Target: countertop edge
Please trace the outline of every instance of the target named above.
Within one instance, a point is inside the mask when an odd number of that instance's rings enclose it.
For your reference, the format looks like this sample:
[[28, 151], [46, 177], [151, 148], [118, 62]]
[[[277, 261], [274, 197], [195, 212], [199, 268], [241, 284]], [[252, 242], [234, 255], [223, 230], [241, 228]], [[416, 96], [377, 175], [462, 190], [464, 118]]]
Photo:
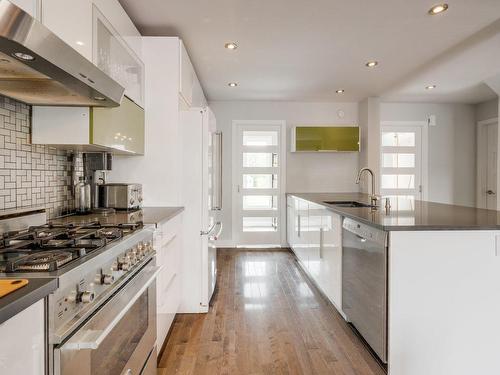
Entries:
[[343, 217], [349, 218], [378, 229], [389, 232], [398, 232], [411, 231], [415, 232], [434, 231], [469, 231], [474, 230], [479, 231], [500, 230], [500, 225], [469, 226], [465, 225], [464, 226], [440, 225], [422, 225], [416, 224], [408, 226], [400, 225], [402, 226], [382, 225], [374, 222], [334, 207], [325, 203], [312, 200], [306, 198], [301, 194], [311, 194], [309, 193], [286, 193], [285, 196], [291, 196], [320, 205], [333, 212]]
[[157, 209], [159, 210], [163, 208], [171, 210], [173, 210], [167, 214], [161, 217], [157, 220], [145, 221], [145, 224], [154, 224], [156, 225], [164, 223], [169, 221], [177, 216], [182, 213], [185, 209], [185, 207], [181, 206], [177, 206], [179, 207], [145, 207], [141, 208], [144, 210], [151, 209]]
[[[5, 306], [0, 305], [0, 324], [2, 324], [19, 313], [40, 300], [44, 298], [57, 289], [58, 285], [58, 282], [56, 278], [47, 278], [48, 282], [44, 283], [32, 290], [28, 289], [27, 293], [25, 288], [29, 288], [29, 284], [3, 297], [0, 301], [1, 304], [3, 299], [7, 299]], [[10, 298], [13, 301], [9, 301]]]

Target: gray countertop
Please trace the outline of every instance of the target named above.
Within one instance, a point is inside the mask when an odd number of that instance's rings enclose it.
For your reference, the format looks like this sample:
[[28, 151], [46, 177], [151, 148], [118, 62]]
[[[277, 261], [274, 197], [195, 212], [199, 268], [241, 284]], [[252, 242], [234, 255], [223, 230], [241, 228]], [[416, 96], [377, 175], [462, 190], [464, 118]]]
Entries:
[[173, 218], [182, 212], [185, 208], [181, 207], [145, 207], [140, 210], [134, 211], [117, 211], [111, 214], [93, 213], [82, 215], [71, 215], [51, 220], [52, 223], [71, 223], [82, 224], [95, 221], [99, 221], [104, 224], [135, 223], [141, 221], [145, 224], [152, 224], [157, 225]]
[[356, 201], [369, 203], [369, 195], [360, 193], [287, 193], [300, 198], [321, 205], [342, 216], [351, 218], [383, 230], [390, 231], [442, 230], [500, 230], [500, 211], [482, 209], [424, 201], [411, 201], [402, 199], [398, 202], [392, 199], [390, 212], [386, 214], [384, 203], [375, 211], [370, 208], [352, 208], [338, 207], [324, 203], [326, 201]]
[[29, 282], [27, 285], [1, 298], [0, 299], [0, 325], [4, 322], [20, 312], [35, 303], [44, 298], [51, 293], [57, 288], [57, 279], [53, 278], [28, 278]]

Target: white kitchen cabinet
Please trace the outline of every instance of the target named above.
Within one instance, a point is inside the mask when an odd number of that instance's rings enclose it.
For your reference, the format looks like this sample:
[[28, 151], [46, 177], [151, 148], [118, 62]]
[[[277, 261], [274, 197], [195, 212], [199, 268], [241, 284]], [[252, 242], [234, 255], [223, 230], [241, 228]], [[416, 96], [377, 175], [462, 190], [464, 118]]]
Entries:
[[128, 15], [123, 8], [118, 0], [93, 0], [94, 4], [111, 24], [121, 37], [140, 59], [142, 60], [142, 37], [141, 35]]
[[288, 195], [286, 199], [287, 203], [287, 242], [290, 248], [294, 249], [292, 248], [295, 246], [296, 228], [295, 224], [296, 220], [296, 215], [294, 207], [294, 197]]
[[322, 214], [324, 207], [311, 202], [307, 202], [308, 206], [308, 219], [307, 242], [307, 254], [308, 256], [307, 269], [311, 277], [317, 282], [318, 282], [320, 275], [322, 258], [321, 257], [321, 242], [323, 226], [322, 224], [323, 216]]
[[19, 7], [26, 12], [32, 16], [38, 19], [39, 17], [39, 12], [40, 0], [10, 0], [10, 2]]
[[108, 150], [116, 154], [135, 155], [142, 155], [145, 151], [145, 114], [142, 108], [127, 98], [123, 98], [121, 106], [114, 108], [32, 106], [32, 143], [50, 145], [61, 149], [93, 151], [104, 151]]
[[157, 254], [157, 264], [163, 267], [157, 279], [157, 346], [160, 350], [167, 335], [180, 305], [181, 296], [180, 273], [181, 266], [182, 230], [182, 213], [163, 223], [158, 224], [157, 230], [155, 233], [155, 247]]
[[321, 230], [320, 251], [317, 276], [317, 282], [322, 291], [337, 308], [340, 312], [342, 304], [342, 240], [341, 236], [342, 230], [342, 217], [323, 207], [320, 212], [322, 229]]
[[45, 325], [44, 300], [42, 299], [1, 324], [0, 325], [0, 374], [20, 374], [41, 375], [45, 375]]
[[289, 245], [310, 277], [314, 280], [316, 284], [334, 305], [341, 311], [342, 299], [342, 273], [342, 217], [320, 205], [292, 196], [287, 196], [287, 237]]
[[180, 104], [181, 108], [186, 110], [192, 107], [203, 107], [207, 105], [207, 102], [200, 83], [184, 43], [180, 39], [180, 64], [179, 62], [180, 70], [180, 79], [179, 84]]
[[191, 107], [193, 103], [193, 91], [195, 76], [193, 67], [190, 59], [184, 44], [180, 40], [180, 82], [179, 91], [181, 99], [183, 100], [187, 108]]
[[296, 199], [297, 217], [297, 239], [296, 246], [294, 250], [296, 254], [300, 261], [307, 270], [308, 267], [308, 254], [309, 238], [308, 234], [309, 226], [309, 220], [308, 203], [301, 199]]
[[135, 102], [135, 103], [144, 108], [144, 89], [145, 69], [144, 64], [140, 58], [127, 44], [111, 22], [106, 17], [94, 3], [93, 8], [93, 61], [95, 65], [119, 83], [125, 88], [125, 95]]
[[41, 0], [41, 20], [43, 24], [69, 45], [71, 46], [90, 61], [92, 61], [93, 45], [92, 29], [93, 19], [93, 4], [91, 0]]
[[145, 68], [141, 59], [142, 45], [141, 36], [117, 0], [41, 0], [41, 22], [59, 37], [123, 86], [128, 97], [140, 106], [144, 108], [144, 80]]

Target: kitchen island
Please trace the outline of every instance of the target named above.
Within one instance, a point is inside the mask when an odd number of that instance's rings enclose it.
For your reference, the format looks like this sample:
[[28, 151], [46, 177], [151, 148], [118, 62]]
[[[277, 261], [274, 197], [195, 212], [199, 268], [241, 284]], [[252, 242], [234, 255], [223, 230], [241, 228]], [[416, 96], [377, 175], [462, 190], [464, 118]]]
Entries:
[[[352, 245], [353, 241], [370, 242], [370, 238], [355, 235], [348, 239], [342, 237], [347, 233], [342, 227], [343, 222], [356, 223], [374, 229], [374, 233], [383, 233], [385, 241], [384, 263], [385, 277], [385, 298], [371, 307], [374, 311], [386, 308], [385, 321], [379, 321], [387, 333], [385, 340], [388, 371], [389, 375], [500, 374], [498, 351], [500, 344], [500, 214], [495, 211], [429, 202], [393, 202], [389, 213], [382, 207], [375, 209], [368, 207], [346, 207], [324, 203], [335, 201], [369, 203], [369, 195], [357, 193], [294, 193], [287, 196], [287, 233], [288, 241], [304, 269], [343, 316], [347, 317], [352, 303], [358, 302], [343, 295], [356, 281], [361, 287], [359, 296], [365, 297], [376, 289], [367, 280], [373, 270], [363, 266], [354, 255], [358, 247]], [[365, 257], [375, 259], [376, 247], [366, 246]], [[356, 276], [351, 273], [356, 266], [360, 271]], [[359, 330], [370, 333], [358, 324]]]

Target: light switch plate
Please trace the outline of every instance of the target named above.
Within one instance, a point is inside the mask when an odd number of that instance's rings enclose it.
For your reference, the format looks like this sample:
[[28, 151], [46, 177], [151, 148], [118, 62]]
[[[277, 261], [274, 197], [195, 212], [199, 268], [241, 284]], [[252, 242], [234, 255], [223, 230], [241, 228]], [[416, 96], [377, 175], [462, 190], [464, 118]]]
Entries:
[[436, 126], [437, 122], [436, 124], [436, 115], [430, 115], [427, 120], [429, 126]]

